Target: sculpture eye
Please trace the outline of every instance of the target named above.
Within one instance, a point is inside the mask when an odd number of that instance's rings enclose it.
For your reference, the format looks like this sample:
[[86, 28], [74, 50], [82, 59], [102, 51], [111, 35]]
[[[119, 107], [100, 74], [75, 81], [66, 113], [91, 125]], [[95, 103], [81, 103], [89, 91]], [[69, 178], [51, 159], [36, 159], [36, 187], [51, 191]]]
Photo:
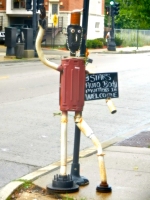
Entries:
[[71, 29], [71, 33], [75, 33], [75, 29]]
[[78, 30], [78, 33], [81, 33], [81, 30]]

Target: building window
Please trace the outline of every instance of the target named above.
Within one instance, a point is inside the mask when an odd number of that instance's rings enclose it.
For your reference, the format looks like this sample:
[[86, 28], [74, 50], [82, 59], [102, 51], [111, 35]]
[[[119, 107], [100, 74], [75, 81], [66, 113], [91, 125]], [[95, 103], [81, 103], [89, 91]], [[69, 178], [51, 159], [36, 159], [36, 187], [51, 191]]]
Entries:
[[13, 8], [19, 8], [19, 1], [17, 0], [13, 0]]
[[25, 0], [20, 0], [20, 6], [21, 8], [25, 8]]
[[58, 14], [58, 4], [52, 4], [52, 15], [57, 14]]
[[95, 28], [98, 29], [100, 28], [100, 22], [96, 22], [95, 24]]
[[13, 0], [13, 6], [12, 4], [14, 10], [15, 9], [25, 8], [25, 0]]

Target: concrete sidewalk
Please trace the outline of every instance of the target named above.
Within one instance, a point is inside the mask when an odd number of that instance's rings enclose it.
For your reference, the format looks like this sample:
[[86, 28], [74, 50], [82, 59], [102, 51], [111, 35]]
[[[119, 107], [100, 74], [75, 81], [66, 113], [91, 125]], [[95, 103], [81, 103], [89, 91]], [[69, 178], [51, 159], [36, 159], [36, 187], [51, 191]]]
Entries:
[[[99, 199], [122, 200], [150, 200], [150, 159], [149, 152], [150, 154], [150, 149], [142, 148], [129, 147], [117, 146], [112, 146], [105, 149], [104, 153], [106, 153], [105, 158], [105, 162], [107, 170], [107, 175], [108, 183], [112, 188], [112, 193], [100, 193], [96, 192], [96, 188], [100, 183], [100, 179], [97, 158], [96, 154], [86, 157], [80, 159], [80, 163], [81, 175], [82, 175], [89, 179], [90, 185], [80, 187], [79, 192], [68, 194], [68, 197], [72, 197], [75, 199], [99, 200]], [[35, 184], [43, 188], [45, 188], [48, 184], [52, 183], [54, 175], [59, 174], [59, 170], [56, 170], [34, 181]], [[22, 200], [24, 195], [24, 197], [29, 194], [25, 194], [18, 199]], [[70, 172], [70, 163], [67, 170]], [[50, 195], [48, 199], [53, 199]], [[34, 193], [33, 196], [34, 198]]]
[[115, 53], [119, 54], [123, 54], [134, 53], [132, 54], [137, 53], [143, 53], [150, 52], [150, 46], [144, 46], [142, 47], [116, 47], [116, 51], [109, 51], [106, 49], [89, 49], [89, 52], [92, 53], [107, 53], [114, 54], [112, 53], [117, 54]]
[[[102, 193], [96, 192], [96, 188], [100, 183], [100, 177], [96, 151], [94, 147], [84, 150], [80, 152], [80, 176], [86, 177], [89, 181], [89, 185], [80, 187], [78, 192], [62, 194], [56, 193], [50, 194], [46, 192], [45, 193], [47, 185], [51, 184], [55, 174], [59, 174], [60, 161], [59, 161], [38, 170], [21, 178], [20, 181], [14, 181], [10, 183], [0, 190], [0, 200], [6, 200], [8, 196], [13, 197], [9, 199], [26, 200], [55, 200], [53, 199], [62, 200], [100, 200], [98, 199], [107, 200], [150, 200], [150, 148], [144, 148], [124, 146], [119, 146], [119, 143], [109, 146], [113, 141], [113, 140], [105, 142], [107, 143], [102, 145], [104, 148], [105, 157], [105, 161], [107, 176], [107, 181], [109, 185], [112, 189], [112, 193]], [[33, 189], [22, 190], [16, 193], [12, 192], [24, 183], [21, 180], [29, 180], [33, 182], [37, 187]], [[67, 171], [69, 175], [72, 162], [71, 156], [68, 160], [68, 167]], [[37, 186], [43, 189], [41, 190], [38, 189]]]

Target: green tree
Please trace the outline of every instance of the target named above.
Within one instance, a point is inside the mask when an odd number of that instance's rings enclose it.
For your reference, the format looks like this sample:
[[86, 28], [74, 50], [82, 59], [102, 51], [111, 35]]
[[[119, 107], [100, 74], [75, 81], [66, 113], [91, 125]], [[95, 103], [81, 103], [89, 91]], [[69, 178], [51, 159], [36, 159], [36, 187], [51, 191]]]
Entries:
[[[115, 28], [135, 29], [139, 28], [140, 29], [150, 29], [150, 1], [148, 0], [115, 0], [120, 3], [120, 8], [119, 15], [117, 16], [115, 16]], [[110, 1], [111, 0], [106, 0], [105, 3], [105, 5], [109, 5]], [[105, 24], [106, 26], [108, 16], [105, 16]]]

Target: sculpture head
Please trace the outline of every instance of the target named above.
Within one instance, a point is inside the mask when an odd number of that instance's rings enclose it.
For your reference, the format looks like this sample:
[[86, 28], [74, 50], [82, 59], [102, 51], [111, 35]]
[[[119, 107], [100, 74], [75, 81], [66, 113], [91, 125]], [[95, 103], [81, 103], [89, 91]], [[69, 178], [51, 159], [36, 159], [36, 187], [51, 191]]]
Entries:
[[82, 38], [82, 27], [78, 25], [69, 25], [67, 28], [67, 46], [71, 53], [74, 54], [80, 49]]

